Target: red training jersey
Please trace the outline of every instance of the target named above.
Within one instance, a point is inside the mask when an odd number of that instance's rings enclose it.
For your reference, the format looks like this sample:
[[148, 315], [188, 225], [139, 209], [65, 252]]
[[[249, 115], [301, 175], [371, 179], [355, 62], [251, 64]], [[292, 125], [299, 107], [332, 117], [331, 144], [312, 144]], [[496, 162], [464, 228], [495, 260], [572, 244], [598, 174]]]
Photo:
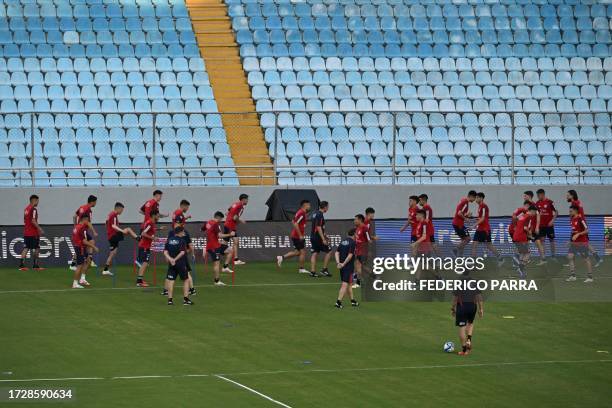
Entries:
[[139, 242], [139, 247], [145, 249], [150, 249], [152, 244], [153, 240], [145, 237], [142, 234], [146, 233], [147, 235], [154, 236], [156, 232], [156, 226], [154, 222], [150, 219], [142, 223], [141, 230], [141, 238]]
[[416, 231], [416, 235], [417, 241], [421, 239], [425, 235], [425, 241], [419, 243], [418, 250], [423, 253], [431, 251], [430, 233], [429, 235], [431, 221], [423, 220], [417, 224]]
[[491, 228], [490, 229], [489, 216], [489, 208], [487, 204], [483, 202], [482, 201], [479, 205], [478, 210], [478, 216], [479, 218], [483, 218], [483, 221], [477, 225], [476, 230], [479, 231], [483, 231], [490, 232]]
[[552, 200], [546, 198], [543, 200], [538, 200], [535, 204], [540, 214], [540, 226], [546, 227], [552, 220], [556, 209]]
[[409, 207], [408, 212], [408, 217], [411, 228], [411, 235], [414, 236], [416, 235], [416, 230], [418, 222], [417, 222], [416, 218], [416, 214], [418, 210], [418, 209], [417, 205], [413, 207]]
[[464, 219], [460, 215], [466, 216], [468, 212], [469, 208], [469, 200], [465, 197], [460, 200], [461, 201], [457, 204], [454, 217], [452, 221], [452, 225], [462, 228], [464, 225]]
[[175, 210], [172, 216], [172, 229], [176, 228], [177, 224], [181, 224], [183, 227], [186, 222], [186, 217], [182, 209], [178, 208], [180, 209]]
[[584, 209], [580, 200], [573, 200], [570, 202], [570, 206], [574, 205], [578, 207], [579, 209], [578, 211], [580, 216], [585, 217], [585, 214]]
[[81, 220], [82, 217], [86, 215], [90, 217], [90, 223], [92, 220], [92, 207], [88, 204], [86, 204], [81, 206], [76, 210], [76, 214], [77, 218], [76, 223], [79, 224]]
[[433, 219], [433, 211], [432, 207], [428, 204], [425, 204], [422, 208], [425, 212], [425, 220], [429, 222], [427, 222], [428, 228], [428, 234], [433, 237], [435, 230], [434, 231]]
[[78, 224], [76, 225], [75, 225], [72, 231], [72, 242], [74, 247], [78, 247], [79, 248], [83, 247], [83, 240], [87, 240], [87, 230], [88, 228], [86, 224]]
[[221, 246], [219, 239], [219, 235], [221, 232], [221, 228], [222, 228], [220, 223], [213, 219], [207, 222], [202, 228], [206, 233], [207, 240], [206, 243], [206, 250], [215, 250]]
[[517, 220], [520, 215], [524, 214], [528, 211], [522, 206], [523, 207], [517, 207], [512, 214], [512, 220], [509, 226], [508, 231], [511, 237], [513, 237], [516, 224]]
[[[577, 233], [583, 232], [583, 231], [587, 230], [587, 225], [584, 217], [580, 215], [575, 215], [577, 216], [572, 217], [571, 222], [572, 233], [572, 237]], [[582, 234], [576, 239], [572, 242], [589, 242], [588, 234]]]
[[38, 228], [34, 225], [34, 221], [38, 222], [38, 215], [37, 208], [29, 204], [24, 211], [24, 236], [29, 237], [39, 237], [39, 232]]
[[298, 224], [300, 233], [300, 234], [299, 234], [298, 233], [295, 228], [292, 228], [290, 235], [291, 238], [296, 239], [300, 239], [300, 235], [304, 238], [307, 215], [307, 213], [303, 209], [299, 209], [296, 213], [293, 219], [293, 223]]
[[371, 239], [369, 232], [369, 226], [363, 224], [357, 228], [355, 234], [356, 249], [355, 252], [356, 255], [367, 255], [368, 249], [368, 243]]
[[144, 220], [145, 222], [149, 220], [150, 218], [150, 214], [152, 210], [156, 210], [159, 211], [159, 203], [153, 198], [144, 203], [141, 207], [140, 209], [144, 214], [145, 219]]
[[244, 209], [244, 206], [241, 201], [237, 201], [229, 208], [226, 217], [225, 226], [231, 230], [236, 230], [236, 222], [233, 217], [237, 216], [239, 219], [242, 214]]
[[117, 212], [113, 211], [112, 211], [107, 215], [106, 226], [107, 236], [109, 240], [116, 234], [119, 233], [112, 227], [114, 226], [119, 227], [119, 223], [118, 216]]
[[519, 216], [517, 221], [515, 230], [512, 237], [515, 242], [523, 243], [528, 242], [528, 235], [525, 229], [531, 230], [532, 219], [534, 218], [527, 214], [523, 214]]

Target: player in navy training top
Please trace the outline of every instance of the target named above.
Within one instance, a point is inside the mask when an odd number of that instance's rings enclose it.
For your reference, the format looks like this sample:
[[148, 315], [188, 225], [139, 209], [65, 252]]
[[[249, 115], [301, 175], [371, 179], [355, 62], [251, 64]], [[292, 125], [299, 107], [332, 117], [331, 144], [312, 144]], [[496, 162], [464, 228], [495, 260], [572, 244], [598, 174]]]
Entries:
[[341, 309], [343, 308], [342, 301], [347, 291], [348, 291], [352, 306], [356, 307], [360, 305], [354, 298], [351, 283], [352, 283], [356, 254], [355, 256], [356, 249], [355, 234], [356, 230], [354, 229], [349, 230], [347, 236], [342, 240], [335, 253], [335, 258], [337, 266], [340, 272], [341, 285], [335, 307]]
[[187, 269], [187, 243], [185, 239], [185, 232], [183, 226], [177, 226], [169, 236], [166, 242], [164, 250], [164, 255], [168, 263], [168, 270], [165, 283], [166, 288], [168, 291], [168, 305], [173, 305], [173, 290], [175, 281], [178, 275], [184, 281], [183, 290], [183, 305], [192, 305], [193, 303], [189, 298], [189, 289], [191, 286], [191, 278]]
[[318, 253], [322, 252], [325, 253], [321, 275], [328, 277], [332, 277], [328, 270], [328, 266], [331, 256], [331, 251], [329, 243], [329, 239], [325, 232], [325, 223], [324, 214], [329, 210], [329, 204], [326, 200], [319, 203], [319, 210], [314, 212], [311, 218], [311, 261], [311, 270], [310, 272], [312, 277], [319, 277], [316, 271], [316, 262]]

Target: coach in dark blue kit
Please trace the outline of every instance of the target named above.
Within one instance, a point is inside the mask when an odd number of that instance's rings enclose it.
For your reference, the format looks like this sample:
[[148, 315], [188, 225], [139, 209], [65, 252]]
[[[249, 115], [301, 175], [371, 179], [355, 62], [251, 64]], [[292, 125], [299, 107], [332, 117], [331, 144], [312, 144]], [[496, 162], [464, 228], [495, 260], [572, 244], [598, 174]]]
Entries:
[[173, 305], [173, 290], [175, 281], [178, 275], [184, 281], [183, 292], [183, 305], [192, 305], [193, 303], [189, 298], [189, 289], [191, 286], [190, 277], [187, 268], [187, 261], [186, 257], [187, 251], [187, 245], [184, 228], [179, 226], [174, 229], [174, 234], [170, 234], [166, 242], [164, 250], [164, 255], [168, 263], [168, 270], [166, 280], [166, 288], [168, 292], [168, 305]]
[[341, 281], [341, 285], [335, 307], [341, 309], [343, 308], [342, 301], [348, 289], [348, 291], [352, 306], [356, 308], [360, 304], [354, 299], [353, 295], [352, 286], [351, 287], [354, 271], [354, 262], [356, 257], [355, 253], [356, 249], [355, 236], [355, 229], [350, 229], [348, 233], [347, 237], [342, 240], [335, 253], [335, 258], [337, 266], [340, 272]]

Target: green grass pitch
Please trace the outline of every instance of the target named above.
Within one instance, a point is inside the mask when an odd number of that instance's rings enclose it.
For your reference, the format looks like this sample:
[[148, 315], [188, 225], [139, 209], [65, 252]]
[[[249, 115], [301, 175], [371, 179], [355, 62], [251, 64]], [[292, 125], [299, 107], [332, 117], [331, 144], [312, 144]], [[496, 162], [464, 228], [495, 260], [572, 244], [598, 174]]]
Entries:
[[[363, 302], [360, 308], [333, 309], [338, 287], [338, 277], [314, 279], [296, 273], [294, 265], [289, 263], [280, 271], [272, 263], [251, 263], [238, 268], [235, 287], [213, 288], [211, 271], [199, 269], [196, 283], [199, 290], [194, 307], [166, 306], [158, 288], [134, 289], [132, 271], [128, 266], [119, 269], [115, 290], [111, 279], [89, 274], [92, 289], [68, 290], [72, 275], [67, 268], [24, 272], [9, 268], [0, 269], [0, 388], [73, 388], [75, 400], [63, 406], [90, 407], [405, 407], [479, 406], [496, 407], [608, 407], [612, 398], [612, 355], [612, 324], [610, 303], [487, 303], [484, 318], [476, 322], [473, 354], [465, 358], [441, 351], [446, 339], [458, 343], [448, 303], [386, 302]], [[54, 406], [40, 403], [0, 403], [5, 406]], [[6, 380], [35, 379], [27, 383]], [[164, 272], [158, 268], [158, 283]]]

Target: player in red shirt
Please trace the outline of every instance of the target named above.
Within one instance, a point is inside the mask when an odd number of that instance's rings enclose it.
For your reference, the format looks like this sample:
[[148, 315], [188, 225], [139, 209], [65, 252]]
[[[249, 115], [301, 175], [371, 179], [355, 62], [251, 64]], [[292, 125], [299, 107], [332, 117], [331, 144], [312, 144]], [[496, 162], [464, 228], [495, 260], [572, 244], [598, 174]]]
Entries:
[[540, 213], [539, 208], [534, 200], [534, 194], [532, 190], [528, 190], [523, 193], [523, 201], [529, 201], [530, 206], [532, 205], [538, 207], [538, 211], [535, 218], [535, 222], [531, 223], [532, 232], [532, 236], [531, 240], [534, 241], [540, 255], [540, 261], [536, 265], [540, 266], [547, 263], [545, 257], [545, 251], [543, 243], [543, 240], [538, 239], [540, 234], [541, 222], [541, 217]]
[[523, 206], [516, 208], [512, 214], [512, 220], [508, 228], [508, 232], [511, 240], [512, 239], [513, 239], [514, 232], [516, 224], [520, 215], [525, 214], [528, 210], [528, 209], [531, 205], [529, 201], [525, 200]]
[[513, 258], [513, 263], [520, 277], [523, 278], [527, 275], [525, 269], [529, 261], [530, 255], [529, 244], [529, 240], [533, 238], [532, 228], [531, 224], [536, 221], [537, 207], [534, 205], [530, 205], [525, 213], [518, 216], [516, 224], [512, 238], [515, 244], [517, 253]]
[[[417, 224], [415, 228], [416, 240], [411, 244], [412, 248], [412, 253], [416, 256], [430, 257], [433, 250], [430, 236], [431, 226], [430, 228], [431, 221], [426, 219], [427, 215], [425, 209], [419, 209], [416, 213], [416, 220]], [[417, 279], [421, 279], [421, 268], [419, 268], [414, 272]]]
[[158, 212], [158, 218], [164, 218], [168, 216], [167, 214], [161, 214], [159, 210], [159, 203], [162, 199], [163, 193], [161, 190], [155, 190], [153, 193], [153, 197], [145, 202], [140, 208], [139, 212], [144, 215], [144, 223], [148, 220], [152, 211], [154, 210]]
[[416, 229], [417, 225], [416, 214], [419, 209], [417, 205], [419, 201], [418, 196], [414, 195], [410, 195], [409, 200], [408, 217], [405, 223], [400, 230], [400, 232], [404, 232], [410, 225], [411, 229], [411, 243], [416, 242]]
[[118, 217], [124, 212], [124, 205], [120, 202], [116, 202], [113, 210], [108, 214], [106, 222], [106, 229], [109, 246], [109, 253], [102, 274], [104, 276], [114, 276], [110, 269], [113, 260], [117, 252], [120, 242], [124, 240], [124, 235], [128, 235], [137, 240], [137, 234], [129, 227], [121, 228]]
[[372, 207], [367, 207], [365, 210], [365, 218], [364, 225], [366, 226], [370, 239], [368, 243], [368, 257], [369, 255], [369, 246], [373, 241], [377, 241], [378, 238], [375, 232], [375, 226], [373, 222], [375, 218], [375, 209]]
[[476, 202], [478, 205], [478, 209], [476, 223], [476, 230], [474, 234], [472, 246], [472, 257], [476, 257], [477, 249], [477, 245], [480, 243], [484, 243], [486, 247], [497, 259], [498, 267], [503, 265], [504, 261], [496, 247], [492, 244], [491, 233], [491, 229], [489, 221], [490, 212], [488, 206], [485, 202], [485, 195], [482, 191], [476, 194]]
[[138, 245], [138, 251], [137, 262], [140, 266], [139, 267], [136, 285], [139, 287], [148, 287], [149, 285], [144, 279], [144, 273], [145, 273], [149, 263], [152, 243], [155, 238], [156, 229], [156, 224], [160, 217], [159, 211], [151, 209], [148, 220], [144, 221], [141, 227], [139, 244]]
[[429, 229], [428, 234], [430, 238], [430, 242], [432, 243], [432, 249], [433, 253], [437, 256], [441, 256], [441, 253], [435, 239], [435, 230], [433, 222], [433, 211], [432, 207], [428, 203], [428, 194], [420, 194], [419, 197], [419, 204], [421, 208], [425, 211], [425, 220], [428, 221], [428, 225]]
[[[98, 235], [93, 226], [92, 222], [93, 216], [92, 209], [96, 206], [97, 202], [97, 197], [93, 195], [89, 195], [87, 200], [87, 204], [82, 205], [78, 208], [73, 216], [73, 225], [79, 224], [81, 219], [85, 214], [89, 217], [88, 226], [89, 239], [96, 238]], [[91, 257], [91, 247], [86, 247], [89, 256], [88, 263], [92, 266], [96, 266]], [[76, 270], [76, 259], [74, 256], [73, 259], [69, 262], [71, 270]]]
[[24, 262], [29, 251], [31, 253], [32, 263], [32, 269], [37, 270], [44, 270], [38, 265], [38, 260], [40, 244], [39, 245], [40, 237], [44, 232], [38, 223], [38, 211], [37, 207], [39, 203], [39, 197], [36, 195], [31, 195], [29, 199], [29, 205], [24, 210], [24, 247], [21, 253], [19, 268], [22, 272], [28, 270]]
[[469, 210], [469, 204], [475, 201], [477, 192], [473, 190], [470, 190], [467, 195], [460, 200], [456, 207], [452, 223], [454, 229], [456, 234], [462, 241], [452, 251], [455, 256], [463, 256], [464, 247], [470, 242], [470, 236], [467, 228], [465, 224], [466, 219], [471, 218], [471, 214]]
[[[189, 277], [188, 282], [193, 286], [193, 279], [191, 275], [192, 268], [189, 259], [191, 258], [194, 263], [195, 261], [195, 254], [190, 235], [186, 228], [186, 221], [192, 217], [187, 213], [190, 207], [190, 203], [187, 199], [182, 199], [179, 204], [179, 208], [174, 211], [172, 215], [172, 230], [179, 226], [184, 228], [184, 236], [183, 238], [187, 245], [187, 253], [184, 260]], [[195, 295], [197, 290], [192, 286], [189, 290], [190, 295]]]
[[539, 233], [537, 237], [538, 241], [542, 244], [538, 246], [539, 251], [541, 249], [540, 255], [541, 259], [545, 260], [544, 244], [547, 237], [549, 239], [551, 251], [551, 255], [554, 259], [556, 255], [555, 236], [554, 223], [558, 215], [558, 212], [554, 205], [554, 202], [546, 197], [545, 189], [538, 189], [536, 192], [538, 200], [535, 204], [538, 209], [540, 216], [540, 224]]
[[570, 206], [571, 228], [571, 241], [568, 253], [568, 257], [570, 270], [570, 274], [566, 281], [570, 282], [577, 281], [575, 267], [575, 256], [581, 256], [584, 258], [587, 269], [587, 277], [584, 282], [589, 283], [593, 283], [592, 266], [590, 257], [589, 240], [588, 234], [589, 230], [584, 216], [580, 214], [581, 210], [580, 206], [573, 204]]
[[74, 274], [72, 288], [75, 289], [81, 289], [86, 286], [90, 286], [86, 279], [86, 274], [90, 264], [89, 252], [98, 252], [98, 249], [95, 244], [88, 231], [90, 223], [90, 218], [89, 214], [82, 214], [79, 219], [79, 223], [74, 226], [72, 232], [72, 242], [75, 253], [76, 268]]
[[297, 256], [299, 257], [298, 269], [298, 273], [303, 273], [307, 274], [311, 272], [305, 269], [305, 258], [306, 254], [305, 243], [305, 227], [311, 206], [310, 202], [307, 200], [302, 200], [300, 203], [300, 207], [296, 213], [292, 221], [292, 228], [290, 236], [294, 249], [283, 255], [277, 255], [277, 266], [281, 268], [283, 260]]
[[[242, 265], [246, 263], [238, 257], [239, 240], [237, 237], [237, 224], [246, 222], [241, 217], [245, 207], [248, 203], [249, 196], [243, 193], [239, 195], [239, 200], [231, 205], [227, 212], [226, 219], [224, 224], [225, 228], [225, 233], [228, 234], [233, 231], [232, 239], [233, 263], [236, 265]], [[224, 267], [229, 267], [229, 265], [224, 265]]]
[[375, 230], [373, 222], [375, 218], [375, 210], [373, 207], [369, 207], [365, 209], [365, 219], [364, 224], [368, 227], [368, 231], [372, 240], [376, 240], [378, 239], [375, 233]]
[[[570, 205], [574, 205], [578, 207], [578, 214], [582, 216], [586, 221], [586, 217], [585, 213], [584, 208], [581, 202], [578, 198], [577, 190], [572, 190], [567, 191], [566, 198]], [[597, 252], [589, 242], [589, 251], [595, 260], [594, 267], [599, 267], [603, 262], [603, 258], [599, 256]]]
[[[234, 236], [235, 232], [231, 231], [227, 234], [221, 224], [223, 220], [224, 216], [222, 212], [218, 211], [214, 214], [214, 218], [210, 220], [201, 228], [206, 234], [206, 244], [205, 251], [207, 255], [213, 263], [214, 277], [214, 286], [226, 286], [220, 279], [220, 261], [221, 257], [225, 257], [225, 264], [227, 265], [231, 259], [232, 253], [225, 240]], [[233, 271], [227, 269], [230, 273]]]
[[357, 214], [354, 219], [355, 231], [355, 241], [356, 245], [355, 252], [355, 277], [352, 288], [359, 288], [363, 275], [363, 271], [366, 266], [368, 251], [368, 245], [372, 238], [369, 233], [369, 228], [365, 223], [365, 217], [361, 214]]

